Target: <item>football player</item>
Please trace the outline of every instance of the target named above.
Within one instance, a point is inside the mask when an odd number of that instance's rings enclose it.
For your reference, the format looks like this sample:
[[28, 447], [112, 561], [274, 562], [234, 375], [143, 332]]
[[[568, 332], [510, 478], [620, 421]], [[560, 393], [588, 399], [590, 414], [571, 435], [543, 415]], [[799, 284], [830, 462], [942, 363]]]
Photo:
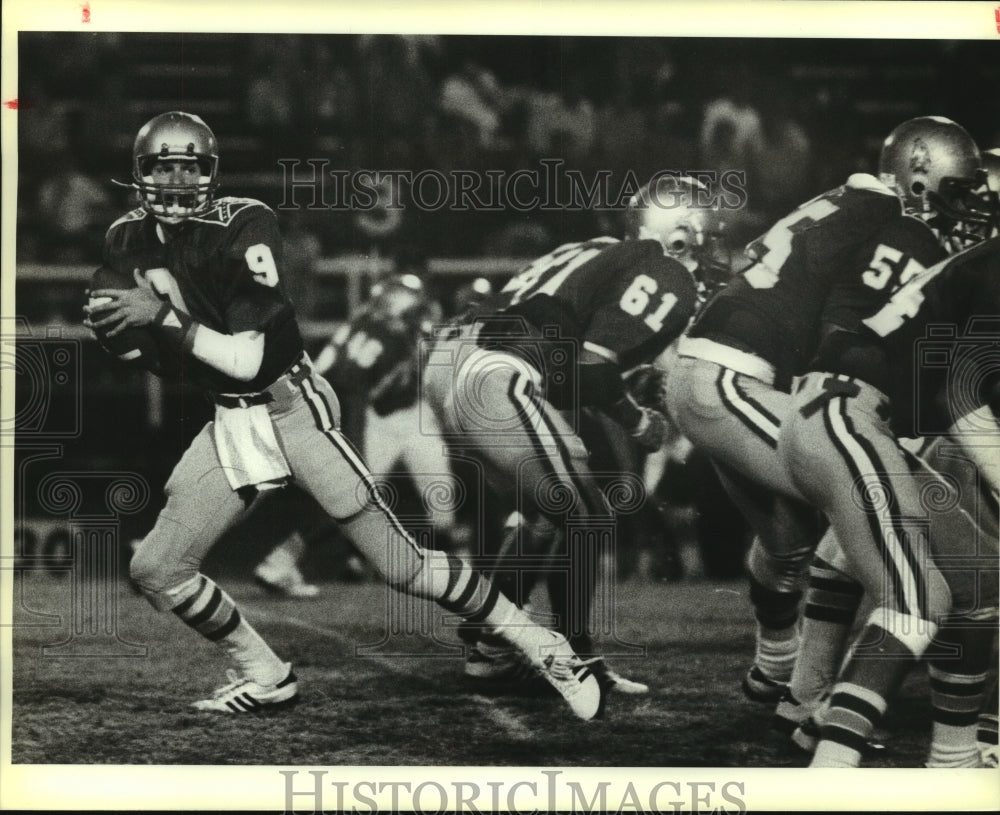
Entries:
[[[863, 594], [863, 586], [852, 578], [853, 571], [832, 534], [827, 534], [816, 553], [820, 561], [811, 569], [803, 616], [802, 643], [788, 688], [776, 710], [775, 723], [778, 729], [792, 734], [793, 739], [800, 747], [814, 751], [819, 732], [809, 720], [813, 708], [826, 698], [839, 669]], [[993, 445], [975, 445], [962, 449], [958, 437], [961, 425], [985, 420], [984, 411], [980, 409], [963, 418], [952, 433], [934, 438], [900, 439], [900, 444], [926, 466], [949, 477], [955, 484], [961, 504], [985, 535], [996, 539], [998, 522], [995, 489], [1000, 480]], [[990, 237], [996, 236], [1000, 229], [1000, 149], [982, 152], [983, 183], [975, 191], [983, 199], [985, 211], [970, 221], [969, 228]], [[996, 704], [981, 714], [981, 730], [987, 734], [996, 732]], [[976, 479], [994, 487], [983, 490]], [[852, 300], [864, 301], [855, 294]]]
[[[976, 738], [977, 715], [985, 700], [997, 611], [997, 540], [981, 534], [940, 475], [914, 461], [898, 437], [942, 433], [959, 421], [951, 433], [971, 451], [986, 438], [995, 456], [1000, 379], [990, 355], [1000, 303], [996, 277], [1000, 270], [1000, 239], [994, 238], [928, 268], [920, 268], [901, 280], [908, 263], [896, 270], [881, 288], [863, 291], [854, 285], [832, 295], [824, 314], [824, 338], [810, 372], [799, 380], [778, 449], [797, 485], [826, 515], [874, 607], [820, 717], [820, 739], [811, 766], [858, 766], [863, 745], [884, 712], [892, 694], [914, 659], [926, 654], [931, 680], [934, 727], [928, 767], [982, 766]], [[978, 404], [992, 408], [971, 425], [963, 417]], [[897, 169], [896, 182], [911, 190], [916, 175]], [[977, 317], [987, 317], [994, 332], [977, 333]], [[883, 307], [866, 308], [877, 295]]]
[[395, 589], [437, 601], [444, 609], [487, 625], [519, 648], [583, 719], [596, 715], [600, 702], [599, 684], [562, 636], [536, 625], [459, 557], [417, 546], [381, 499], [364, 462], [339, 430], [338, 398], [305, 353], [294, 313], [281, 281], [282, 248], [274, 213], [257, 199], [215, 197], [219, 159], [216, 137], [200, 117], [176, 111], [155, 116], [139, 130], [134, 143], [132, 183], [141, 205], [112, 224], [107, 233], [101, 277], [117, 279], [119, 285], [95, 284], [85, 310], [88, 324], [115, 355], [141, 361], [159, 357], [161, 371], [176, 373], [205, 391], [215, 404], [215, 416], [194, 439], [165, 485], [166, 503], [149, 535], [137, 547], [129, 572], [156, 609], [168, 612], [231, 655], [241, 671], [209, 697], [194, 703], [196, 710], [238, 713], [289, 703], [299, 695], [293, 666], [281, 659], [242, 616], [231, 597], [199, 570], [204, 557], [217, 538], [240, 516], [255, 493], [293, 483], [310, 493]]
[[[843, 281], [832, 293], [823, 316], [824, 334], [809, 382], [829, 371], [843, 375], [845, 393], [860, 383], [862, 392], [879, 394], [891, 421], [874, 422], [857, 406], [863, 397], [836, 398], [844, 426], [826, 425], [824, 437], [812, 440], [815, 458], [829, 451], [827, 437], [841, 448], [826, 468], [802, 454], [803, 434], [820, 432], [805, 411], [789, 415], [781, 445], [793, 476], [815, 497], [825, 490], [822, 505], [842, 534], [875, 511], [863, 492], [852, 516], [833, 482], [834, 473], [866, 480], [893, 500], [883, 511], [882, 532], [842, 538], [848, 571], [862, 582], [850, 593], [842, 591], [839, 611], [829, 587], [850, 585], [842, 575], [827, 575], [820, 586], [811, 586], [805, 615], [804, 646], [787, 697], [777, 712], [793, 720], [798, 702], [807, 702], [830, 673], [836, 674], [840, 653], [863, 589], [872, 591], [878, 551], [886, 558], [880, 585], [897, 587], [869, 596], [875, 606], [862, 635], [889, 643], [881, 648], [898, 675], [912, 655], [926, 654], [930, 663], [935, 724], [929, 766], [972, 766], [978, 761], [975, 740], [976, 711], [983, 700], [986, 676], [982, 661], [991, 652], [990, 613], [976, 592], [947, 565], [950, 559], [977, 554], [976, 540], [982, 551], [996, 553], [997, 427], [988, 410], [976, 407], [989, 399], [989, 369], [981, 373], [986, 383], [961, 410], [951, 381], [925, 369], [923, 380], [913, 381], [912, 371], [921, 366], [919, 331], [934, 321], [964, 327], [975, 313], [996, 314], [987, 283], [966, 272], [934, 277], [906, 257], [891, 271], [885, 266], [886, 247], [877, 246], [859, 279]], [[814, 759], [819, 767], [835, 761], [858, 761], [846, 748], [871, 731], [895, 680], [891, 669], [859, 671], [856, 663], [843, 674], [848, 684], [834, 687], [833, 713], [823, 712], [825, 752]], [[888, 148], [882, 178], [913, 197], [912, 210], [921, 212], [915, 193], [933, 182], [911, 157], [933, 143], [912, 144], [922, 131], [904, 131]], [[925, 542], [905, 526], [905, 518], [928, 514], [922, 500], [931, 486], [944, 490], [942, 484], [952, 484], [958, 520], [945, 523], [937, 506], [931, 514], [930, 538]], [[958, 195], [958, 206], [971, 210], [963, 215], [963, 244], [996, 229], [996, 197], [983, 192], [982, 177], [976, 193], [987, 203], [985, 212], [972, 196]], [[852, 693], [876, 701], [871, 720], [851, 714], [847, 733], [843, 707], [853, 705]], [[814, 747], [815, 723], [809, 722], [792, 736], [801, 746]], [[918, 629], [911, 616], [926, 622], [920, 636], [899, 637], [896, 628]], [[941, 607], [951, 601], [956, 610], [951, 618], [939, 620]], [[906, 439], [919, 433], [941, 434], [920, 444]], [[905, 592], [912, 585], [922, 596], [915, 606]], [[949, 647], [966, 651], [965, 659], [950, 659]], [[984, 711], [982, 730], [987, 731], [995, 712]], [[952, 267], [996, 261], [971, 261], [964, 255]], [[893, 445], [889, 429], [903, 440]], [[989, 580], [989, 563], [982, 567]]]
[[[700, 204], [705, 188], [694, 179], [661, 174], [629, 200], [625, 241], [606, 237], [564, 245], [536, 260], [460, 324], [449, 328], [429, 350], [422, 381], [425, 396], [438, 411], [454, 448], [467, 450], [482, 464], [489, 486], [528, 520], [539, 518], [557, 541], [568, 570], [550, 572], [547, 587], [559, 627], [579, 653], [594, 653], [588, 624], [597, 573], [597, 533], [587, 530], [614, 528], [613, 511], [587, 465], [588, 452], [575, 428], [573, 411], [583, 407], [596, 408], [620, 424], [631, 437], [648, 450], [660, 449], [668, 429], [664, 414], [654, 406], [640, 405], [627, 390], [622, 374], [660, 354], [687, 326], [705, 287], [728, 277], [728, 255], [719, 252], [722, 226], [718, 209]], [[599, 659], [591, 666], [609, 689], [642, 694], [649, 688], [622, 678]], [[530, 552], [520, 568], [545, 570], [545, 560]], [[497, 568], [519, 569], [514, 558]], [[495, 541], [488, 554], [502, 550]]]
[[[973, 356], [964, 359], [967, 393], [955, 390], [962, 367], [950, 357], [942, 370], [925, 367], [928, 325], [938, 323], [964, 330], [977, 313], [996, 317], [999, 300], [985, 271], [998, 266], [996, 239], [928, 269], [916, 251], [895, 255], [885, 243], [868, 248], [862, 274], [838, 282], [824, 307], [822, 339], [810, 372], [798, 384], [779, 449], [796, 484], [830, 519], [849, 564], [875, 606], [822, 714], [814, 766], [857, 766], [864, 746], [908, 664], [926, 653], [931, 669], [934, 730], [928, 767], [978, 766], [981, 760], [976, 739], [976, 716], [984, 700], [996, 615], [996, 545], [988, 510], [967, 512], [961, 506], [996, 491], [996, 424], [987, 411], [968, 411], [995, 398], [996, 375]], [[951, 247], [974, 244], [991, 227], [996, 212], [984, 211], [977, 198], [983, 179], [958, 181], [944, 159], [958, 147], [971, 154], [971, 139], [953, 124], [936, 120], [908, 122], [894, 132], [883, 149], [880, 176], [906, 201], [912, 214], [910, 246], [916, 246], [922, 228]], [[952, 475], [954, 455], [937, 443], [930, 445], [926, 465], [896, 439], [949, 430], [951, 441], [966, 442], [971, 427], [980, 444], [967, 445], [964, 459], [976, 466], [964, 484]], [[951, 205], [961, 226], [942, 236], [925, 202], [930, 192], [951, 186]], [[955, 484], [956, 500], [930, 502], [928, 490]], [[963, 556], [972, 568], [961, 573], [948, 563]], [[991, 439], [975, 429], [992, 423]], [[976, 335], [966, 338], [973, 348], [985, 338]], [[876, 643], [879, 659], [871, 660], [872, 644]]]
[[944, 254], [943, 244], [952, 248], [968, 239], [969, 195], [978, 182], [979, 150], [961, 127], [940, 117], [922, 117], [900, 125], [887, 140], [880, 160], [887, 173], [897, 166], [922, 168], [924, 187], [908, 193], [861, 172], [850, 176], [844, 185], [817, 196], [783, 218], [746, 249], [752, 265], [708, 304], [681, 342], [668, 384], [668, 406], [684, 434], [713, 458], [730, 493], [757, 534], [748, 557], [750, 592], [758, 625], [755, 661], [741, 683], [747, 696], [758, 701], [778, 702], [791, 675], [799, 645], [798, 612], [805, 572], [826, 522], [807, 503], [777, 454], [778, 433], [789, 409], [791, 378], [804, 372], [820, 340], [820, 316], [832, 287], [846, 276], [855, 278], [874, 250], [878, 255], [876, 268], [864, 271], [875, 283], [887, 281], [909, 263], [928, 266]]
[[[365, 439], [361, 450], [370, 469], [377, 479], [399, 464], [406, 465], [433, 523], [435, 548], [450, 551], [467, 546], [470, 532], [466, 526], [457, 524], [454, 508], [455, 483], [431, 409], [417, 400], [418, 341], [440, 318], [440, 306], [426, 295], [422, 280], [414, 274], [392, 275], [373, 284], [368, 299], [354, 316], [337, 330], [315, 358], [315, 370], [329, 380], [341, 402], [345, 427], [352, 421], [356, 436]], [[305, 582], [297, 563], [306, 546], [301, 531], [293, 528], [254, 571], [255, 579], [271, 592], [291, 597], [307, 598], [317, 596], [319, 588]], [[356, 554], [346, 555], [346, 572], [360, 576], [365, 569]]]

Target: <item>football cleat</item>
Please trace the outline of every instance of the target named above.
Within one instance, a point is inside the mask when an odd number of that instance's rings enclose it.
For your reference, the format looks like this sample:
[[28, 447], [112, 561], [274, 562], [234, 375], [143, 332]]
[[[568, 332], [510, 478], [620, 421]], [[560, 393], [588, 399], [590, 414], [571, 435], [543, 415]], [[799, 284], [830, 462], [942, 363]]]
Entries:
[[276, 684], [265, 686], [241, 676], [233, 668], [227, 671], [228, 684], [217, 689], [210, 698], [192, 703], [192, 707], [198, 710], [231, 714], [236, 713], [255, 713], [290, 706], [298, 700], [297, 678], [289, 663], [285, 663], [288, 670], [286, 677]]
[[563, 697], [578, 718], [588, 720], [597, 715], [602, 705], [602, 689], [590, 666], [594, 660], [582, 660], [572, 649], [563, 635], [551, 631], [552, 643], [547, 649], [550, 653], [538, 657], [538, 661], [534, 663], [537, 670]]
[[[821, 738], [820, 727], [815, 712], [791, 733], [790, 739], [797, 747], [810, 754], [815, 752]], [[871, 755], [887, 749], [885, 744], [882, 740], [880, 735], [867, 740], [863, 755]]]
[[795, 731], [808, 720], [817, 707], [818, 703], [802, 703], [795, 698], [790, 689], [786, 687], [776, 707], [771, 723], [773, 729], [785, 735], [791, 736]]
[[983, 767], [996, 769], [1000, 764], [1000, 745], [995, 743], [991, 744], [979, 742], [979, 748]]
[[296, 571], [280, 574], [272, 570], [267, 569], [262, 565], [257, 568], [254, 573], [254, 581], [270, 594], [276, 597], [299, 599], [314, 599], [321, 593], [319, 587], [305, 582], [301, 574]]
[[471, 679], [497, 681], [510, 681], [529, 680], [537, 677], [536, 670], [521, 652], [513, 648], [500, 648], [480, 642], [470, 649], [465, 665], [465, 675]]
[[588, 661], [604, 692], [614, 692], [627, 695], [641, 695], [649, 692], [649, 686], [643, 683], [626, 678], [609, 667], [603, 658], [599, 657], [593, 660]]
[[813, 716], [809, 716], [806, 720], [801, 723], [790, 735], [791, 742], [807, 753], [815, 753], [817, 747], [820, 740], [820, 735], [819, 724]]
[[787, 683], [772, 679], [764, 674], [755, 663], [743, 678], [741, 685], [744, 694], [753, 701], [772, 704], [778, 703], [787, 688]]

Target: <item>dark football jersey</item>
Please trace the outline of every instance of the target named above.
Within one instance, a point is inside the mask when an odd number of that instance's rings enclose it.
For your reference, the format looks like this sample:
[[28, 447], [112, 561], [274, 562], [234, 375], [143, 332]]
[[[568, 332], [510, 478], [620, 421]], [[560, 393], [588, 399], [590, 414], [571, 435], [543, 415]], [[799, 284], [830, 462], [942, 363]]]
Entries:
[[498, 293], [481, 304], [479, 315], [492, 313], [513, 317], [523, 315], [530, 323], [537, 312], [532, 303], [545, 297], [555, 301], [566, 319], [560, 321], [561, 338], [576, 341], [579, 347], [616, 362], [625, 370], [652, 359], [665, 349], [688, 325], [697, 304], [697, 288], [692, 274], [676, 260], [664, 255], [661, 245], [653, 240], [620, 241], [605, 237], [578, 243], [566, 244], [535, 261], [513, 279]]
[[896, 291], [912, 279], [948, 256], [933, 232], [922, 220], [902, 214], [887, 223], [878, 234], [858, 250], [854, 274], [846, 275], [833, 286], [824, 308], [821, 323], [821, 339], [810, 369], [850, 375], [859, 378], [882, 390], [887, 390], [892, 362], [888, 357], [883, 346], [864, 325], [863, 321], [889, 301]]
[[890, 399], [893, 430], [900, 436], [911, 437], [944, 433], [954, 420], [987, 402], [995, 407], [1000, 383], [1000, 366], [995, 362], [1000, 355], [1000, 238], [994, 238], [947, 259], [912, 277], [879, 309], [862, 321], [871, 339], [886, 356], [888, 376], [879, 386]]
[[338, 392], [353, 391], [365, 397], [381, 416], [413, 404], [417, 395], [417, 347], [418, 339], [417, 330], [403, 324], [391, 326], [377, 315], [365, 310], [335, 333], [330, 344], [334, 357], [327, 376]]
[[299, 356], [304, 348], [291, 304], [284, 293], [280, 276], [282, 245], [274, 213], [261, 202], [251, 199], [226, 197], [216, 200], [210, 210], [174, 226], [164, 226], [143, 209], [133, 210], [112, 224], [105, 238], [104, 265], [130, 278], [136, 271], [145, 276], [162, 297], [169, 297], [174, 306], [190, 315], [195, 321], [226, 335], [253, 330], [264, 334], [264, 356], [259, 372], [251, 382], [238, 381], [189, 356], [172, 358], [164, 368], [172, 375], [208, 391], [222, 393], [242, 393], [258, 391], [273, 383]]
[[719, 341], [761, 357], [776, 367], [776, 385], [786, 389], [792, 376], [802, 373], [814, 354], [819, 337], [820, 317], [831, 287], [846, 273], [852, 273], [860, 246], [867, 245], [886, 222], [899, 216], [902, 210], [898, 197], [871, 175], [855, 174], [843, 185], [814, 198], [775, 223], [765, 234], [748, 245], [746, 252], [753, 263], [710, 301], [689, 331], [690, 335]]

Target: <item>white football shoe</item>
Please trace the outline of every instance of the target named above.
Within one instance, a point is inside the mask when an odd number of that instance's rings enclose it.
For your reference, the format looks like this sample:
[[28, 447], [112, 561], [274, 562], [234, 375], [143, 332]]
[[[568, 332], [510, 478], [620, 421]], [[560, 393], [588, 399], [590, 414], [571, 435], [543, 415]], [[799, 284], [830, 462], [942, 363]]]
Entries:
[[982, 760], [982, 767], [997, 769], [1000, 764], [1000, 745], [987, 743], [979, 742], [980, 755]]
[[194, 702], [191, 706], [197, 710], [232, 714], [261, 712], [266, 709], [278, 709], [295, 703], [298, 698], [297, 678], [289, 663], [285, 663], [289, 671], [284, 679], [273, 685], [261, 685], [240, 675], [233, 669], [226, 670], [229, 683], [215, 690], [211, 698]]
[[650, 690], [647, 684], [626, 678], [608, 666], [602, 656], [588, 661], [604, 692], [613, 692], [628, 695], [640, 695], [647, 694]]
[[544, 649], [547, 653], [538, 655], [529, 653], [528, 657], [542, 677], [552, 685], [563, 697], [578, 718], [585, 720], [593, 719], [602, 708], [602, 689], [590, 666], [594, 660], [582, 660], [572, 649], [564, 636], [551, 630], [552, 643]]
[[321, 593], [318, 586], [306, 582], [300, 572], [293, 570], [282, 572], [269, 568], [265, 562], [254, 570], [254, 580], [271, 595], [296, 599], [314, 599]]

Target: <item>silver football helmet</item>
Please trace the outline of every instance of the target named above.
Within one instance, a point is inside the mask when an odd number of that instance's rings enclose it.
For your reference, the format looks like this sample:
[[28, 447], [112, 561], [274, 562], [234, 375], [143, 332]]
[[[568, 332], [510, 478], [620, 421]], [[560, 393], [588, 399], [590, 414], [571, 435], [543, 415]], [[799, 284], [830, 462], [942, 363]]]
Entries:
[[[140, 205], [162, 222], [176, 224], [208, 209], [217, 185], [219, 158], [216, 137], [206, 123], [198, 116], [178, 111], [172, 111], [155, 116], [139, 130], [134, 143], [132, 169], [132, 187], [138, 191]], [[170, 177], [153, 179], [154, 166], [161, 162], [192, 162], [199, 172], [191, 181]]]
[[725, 223], [718, 205], [705, 185], [693, 177], [669, 174], [658, 174], [630, 198], [625, 213], [625, 239], [652, 239], [659, 242], [665, 254], [678, 260], [694, 275], [703, 296], [708, 296], [727, 282], [732, 276], [731, 255], [725, 237]]

